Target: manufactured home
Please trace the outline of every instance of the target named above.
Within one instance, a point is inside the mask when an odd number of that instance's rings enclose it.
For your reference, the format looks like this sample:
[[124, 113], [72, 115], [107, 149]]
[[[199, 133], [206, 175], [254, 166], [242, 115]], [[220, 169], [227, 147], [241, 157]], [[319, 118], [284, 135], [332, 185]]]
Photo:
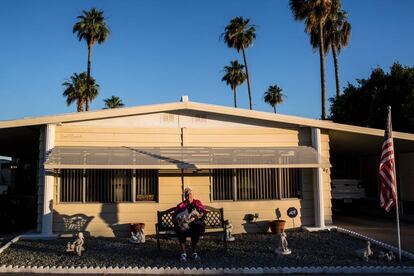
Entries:
[[[323, 227], [332, 223], [331, 184], [333, 178], [356, 178], [366, 185], [367, 195], [378, 197], [377, 168], [384, 130], [352, 126], [325, 121], [191, 102], [184, 95], [180, 102], [4, 121], [0, 121], [0, 154], [30, 165], [32, 180], [25, 184], [28, 190], [35, 190], [37, 222], [35, 226], [41, 235], [66, 234], [78, 228], [92, 236], [111, 236], [128, 235], [130, 223], [145, 222], [147, 235], [155, 232], [156, 211], [171, 208], [181, 201], [183, 190], [189, 185], [195, 192], [195, 196], [207, 205], [224, 209], [225, 219], [231, 219], [235, 233], [259, 231], [258, 224], [251, 223], [246, 218], [250, 214], [259, 214], [258, 221], [276, 220], [276, 209], [286, 221], [286, 228], [304, 226]], [[414, 202], [413, 171], [410, 165], [414, 160], [414, 134], [394, 132], [398, 179], [403, 202], [409, 206]], [[288, 219], [286, 212], [291, 207], [298, 209], [298, 215], [294, 220]]]

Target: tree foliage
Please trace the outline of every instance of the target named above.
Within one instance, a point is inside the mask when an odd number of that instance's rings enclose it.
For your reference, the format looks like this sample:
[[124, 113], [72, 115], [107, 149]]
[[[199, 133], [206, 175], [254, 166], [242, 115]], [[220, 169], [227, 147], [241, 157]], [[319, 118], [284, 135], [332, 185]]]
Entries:
[[374, 69], [368, 79], [357, 79], [357, 85], [348, 84], [341, 96], [330, 99], [332, 103], [331, 110], [331, 119], [335, 122], [383, 129], [385, 125], [385, 121], [388, 105], [392, 107], [393, 130], [398, 131], [414, 133], [414, 67], [404, 66], [398, 63], [394, 63], [391, 67], [389, 73], [385, 73], [381, 68]]
[[[92, 10], [86, 11], [84, 10], [82, 15], [78, 16], [77, 18], [79, 21], [74, 24], [73, 29], [73, 33], [76, 33], [79, 41], [84, 40], [86, 41], [88, 50], [87, 73], [87, 83], [91, 83], [89, 81], [91, 77], [91, 58], [92, 48], [95, 43], [102, 44], [106, 40], [110, 33], [110, 30], [106, 23], [104, 18], [103, 11], [100, 11], [95, 8], [90, 9]], [[86, 96], [85, 103], [86, 107], [86, 111], [89, 111], [89, 104], [92, 99]], [[91, 89], [88, 85], [87, 90]], [[92, 90], [89, 94], [93, 94]]]
[[222, 79], [222, 81], [226, 82], [226, 84], [230, 86], [233, 92], [234, 96], [234, 107], [237, 108], [237, 98], [236, 93], [237, 87], [243, 84], [247, 78], [244, 69], [245, 67], [236, 60], [232, 60], [234, 61], [231, 61], [229, 66], [225, 66], [224, 69], [225, 74]]
[[326, 101], [325, 66], [325, 55], [324, 30], [324, 26], [329, 15], [335, 13], [339, 8], [339, 1], [327, 0], [290, 0], [289, 4], [295, 20], [300, 21], [304, 21], [305, 25], [305, 32], [310, 34], [315, 33], [319, 33], [319, 40], [318, 44], [320, 61], [321, 89], [321, 118], [326, 120]]
[[252, 102], [252, 95], [249, 74], [245, 49], [251, 46], [256, 38], [256, 31], [255, 26], [249, 23], [251, 19], [245, 19], [242, 17], [234, 17], [230, 22], [225, 28], [225, 30], [222, 34], [223, 39], [229, 48], [234, 48], [238, 52], [242, 51], [247, 80], [250, 110], [252, 110], [253, 103]]
[[119, 108], [124, 106], [124, 104], [120, 98], [116, 96], [112, 95], [110, 98], [104, 99], [104, 101], [105, 107], [102, 109], [110, 109]]
[[99, 86], [93, 77], [90, 78], [89, 87], [89, 91], [87, 85], [87, 76], [86, 72], [79, 73], [81, 74], [74, 73], [69, 79], [62, 83], [65, 89], [62, 96], [66, 97], [66, 102], [68, 106], [75, 102], [76, 102], [77, 106], [77, 112], [84, 112], [84, 106], [87, 98], [91, 101], [96, 98], [98, 94]]
[[268, 89], [264, 94], [264, 101], [273, 107], [274, 111], [275, 114], [276, 112], [276, 105], [282, 103], [284, 103], [283, 102], [285, 95], [281, 92], [283, 91], [279, 86], [275, 85], [271, 86], [270, 85]]
[[[351, 34], [351, 25], [348, 21], [348, 13], [341, 9], [341, 4], [339, 0], [333, 0], [329, 14], [325, 22], [323, 31], [324, 50], [326, 55], [332, 49], [332, 54], [334, 61], [335, 77], [336, 89], [336, 93], [339, 97], [340, 93], [339, 68], [338, 54], [339, 55], [343, 47], [347, 46], [349, 42]], [[310, 41], [312, 46], [315, 50], [319, 48], [319, 29], [313, 29], [310, 35]]]

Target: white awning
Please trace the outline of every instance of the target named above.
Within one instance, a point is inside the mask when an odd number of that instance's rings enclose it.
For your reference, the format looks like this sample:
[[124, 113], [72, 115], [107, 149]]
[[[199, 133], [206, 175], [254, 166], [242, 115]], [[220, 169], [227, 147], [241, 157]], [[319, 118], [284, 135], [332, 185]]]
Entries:
[[119, 147], [55, 147], [49, 155], [44, 165], [45, 169], [67, 169], [71, 168], [76, 169], [203, 169], [226, 168], [323, 168], [330, 167], [329, 162], [322, 159], [314, 148], [305, 146], [294, 147], [272, 148], [268, 147], [260, 148], [223, 148], [201, 147], [161, 147], [141, 148]]

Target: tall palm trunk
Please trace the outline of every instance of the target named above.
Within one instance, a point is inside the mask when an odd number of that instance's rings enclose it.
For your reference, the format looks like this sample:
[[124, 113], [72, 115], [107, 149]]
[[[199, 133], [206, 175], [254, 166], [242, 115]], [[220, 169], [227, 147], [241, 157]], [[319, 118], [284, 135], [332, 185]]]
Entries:
[[237, 99], [236, 92], [236, 88], [233, 89], [234, 95], [234, 107], [237, 108]]
[[340, 95], [340, 89], [339, 72], [339, 68], [337, 52], [336, 47], [333, 43], [331, 46], [331, 47], [333, 55], [334, 63], [335, 72], [336, 88], [336, 96], [339, 97]]
[[324, 52], [323, 27], [323, 22], [320, 22], [319, 27], [319, 44], [320, 64], [321, 84], [321, 100], [322, 114], [321, 119], [324, 120], [326, 119], [326, 95], [325, 86], [326, 88], [325, 79], [325, 59], [324, 55], [325, 51]]
[[276, 110], [276, 105], [277, 104], [273, 105], [274, 113], [276, 114], [277, 113]]
[[252, 98], [251, 91], [250, 78], [249, 76], [247, 63], [245, 51], [244, 47], [242, 47], [242, 51], [244, 62], [244, 64], [246, 71], [247, 82], [248, 88], [249, 101], [250, 105], [250, 110], [252, 110]]
[[91, 60], [91, 55], [92, 47], [91, 43], [88, 43], [88, 55], [87, 72], [87, 93], [85, 106], [85, 110], [88, 111], [89, 111], [90, 107], [90, 101], [89, 97], [90, 93], [90, 84]]
[[83, 107], [84, 103], [82, 99], [78, 99], [77, 104], [77, 112], [83, 112]]

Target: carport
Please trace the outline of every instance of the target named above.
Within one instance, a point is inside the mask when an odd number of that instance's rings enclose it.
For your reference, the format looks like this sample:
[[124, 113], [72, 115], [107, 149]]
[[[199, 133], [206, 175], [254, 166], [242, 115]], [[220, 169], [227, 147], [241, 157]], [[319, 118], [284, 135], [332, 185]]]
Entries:
[[[330, 144], [330, 158], [332, 166], [331, 171], [331, 179], [359, 179], [366, 190], [366, 201], [364, 204], [365, 209], [379, 209], [379, 186], [378, 171], [384, 131], [364, 128], [365, 133], [360, 132], [357, 127], [355, 131], [329, 130]], [[414, 164], [414, 135], [405, 133], [394, 132], [394, 149], [395, 151], [398, 191], [401, 204], [401, 209], [402, 214], [414, 214], [414, 172], [411, 165]]]
[[38, 216], [38, 187], [37, 182], [40, 177], [38, 167], [41, 126], [21, 126], [23, 127], [4, 128], [0, 128], [0, 156], [10, 157], [12, 161], [3, 164], [1, 169], [10, 171], [11, 180], [8, 184], [5, 192], [0, 195], [0, 216], [1, 222], [0, 232], [21, 231], [36, 229]]

